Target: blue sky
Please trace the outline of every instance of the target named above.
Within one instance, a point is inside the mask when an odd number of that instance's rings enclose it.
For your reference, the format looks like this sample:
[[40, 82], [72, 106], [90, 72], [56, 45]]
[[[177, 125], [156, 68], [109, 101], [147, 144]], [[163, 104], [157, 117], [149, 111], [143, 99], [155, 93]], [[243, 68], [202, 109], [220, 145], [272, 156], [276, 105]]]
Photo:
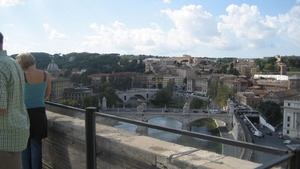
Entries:
[[22, 0], [0, 0], [0, 31], [4, 36], [4, 48], [9, 55], [24, 52], [44, 52], [52, 54], [60, 53], [65, 54], [74, 52], [133, 54], [137, 55], [142, 54], [164, 56], [180, 56], [187, 54], [193, 57], [223, 57], [256, 58], [278, 55], [293, 55], [300, 56], [300, 0], [178, 0], [102, 0]]

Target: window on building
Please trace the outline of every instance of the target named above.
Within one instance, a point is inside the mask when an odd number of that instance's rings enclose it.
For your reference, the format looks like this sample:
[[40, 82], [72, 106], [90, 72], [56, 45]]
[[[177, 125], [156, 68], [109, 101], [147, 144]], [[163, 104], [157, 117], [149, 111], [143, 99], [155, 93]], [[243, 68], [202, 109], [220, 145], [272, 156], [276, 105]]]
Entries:
[[289, 125], [291, 124], [287, 124], [287, 127], [291, 126]]
[[287, 130], [287, 134], [289, 134], [289, 130]]
[[290, 121], [290, 116], [287, 116], [287, 121]]

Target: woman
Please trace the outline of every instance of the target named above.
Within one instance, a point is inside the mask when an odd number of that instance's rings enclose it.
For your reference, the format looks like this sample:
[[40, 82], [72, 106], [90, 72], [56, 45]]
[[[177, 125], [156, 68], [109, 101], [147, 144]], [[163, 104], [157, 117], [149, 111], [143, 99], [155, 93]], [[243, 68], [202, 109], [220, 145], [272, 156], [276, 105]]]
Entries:
[[21, 66], [24, 72], [25, 80], [25, 85], [24, 98], [30, 121], [30, 136], [28, 142], [27, 148], [22, 152], [22, 163], [23, 169], [42, 169], [42, 139], [47, 137], [47, 120], [45, 106], [45, 100], [48, 100], [50, 96], [51, 84], [51, 78], [49, 74], [41, 70], [36, 68], [35, 58], [29, 53], [21, 53], [15, 58]]

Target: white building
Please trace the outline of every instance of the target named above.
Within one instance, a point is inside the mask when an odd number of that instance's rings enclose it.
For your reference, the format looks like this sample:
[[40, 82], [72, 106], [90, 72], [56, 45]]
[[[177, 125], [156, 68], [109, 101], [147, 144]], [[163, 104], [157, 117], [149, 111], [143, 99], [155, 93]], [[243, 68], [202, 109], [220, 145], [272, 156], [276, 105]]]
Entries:
[[283, 120], [283, 135], [286, 135], [291, 137], [292, 138], [300, 138], [300, 101], [298, 100], [284, 100], [284, 104], [283, 109], [284, 109]]

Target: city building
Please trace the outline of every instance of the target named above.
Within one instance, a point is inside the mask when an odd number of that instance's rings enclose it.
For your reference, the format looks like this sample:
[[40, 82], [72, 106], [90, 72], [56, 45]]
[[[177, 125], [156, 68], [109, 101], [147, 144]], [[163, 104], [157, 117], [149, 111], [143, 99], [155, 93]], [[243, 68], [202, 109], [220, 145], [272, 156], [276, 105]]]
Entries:
[[85, 87], [81, 87], [79, 88], [65, 88], [63, 94], [63, 99], [66, 100], [76, 100], [80, 105], [82, 102], [84, 97], [87, 96], [91, 96], [93, 95], [93, 91], [90, 89]]
[[186, 90], [189, 92], [193, 92], [197, 93], [206, 94], [208, 90], [208, 86], [210, 81], [209, 80], [209, 76], [201, 76], [197, 77], [192, 77], [194, 78], [188, 77], [187, 79], [187, 83]]
[[295, 89], [300, 90], [300, 76], [296, 75], [294, 75], [290, 77], [288, 83], [288, 89]]
[[55, 102], [60, 102], [58, 101], [63, 100], [63, 95], [64, 89], [71, 87], [73, 85], [70, 82], [70, 80], [66, 78], [56, 78], [51, 80], [51, 87], [50, 100], [48, 101]]
[[177, 88], [181, 88], [185, 86], [184, 82], [184, 78], [186, 78], [182, 76], [170, 75], [165, 75], [163, 78], [163, 87], [166, 87], [170, 79], [171, 80], [174, 82], [174, 87]]
[[133, 88], [147, 88], [147, 75], [143, 73], [137, 73], [139, 74], [135, 74], [137, 75], [132, 78], [134, 78], [133, 81]]
[[104, 75], [106, 77], [106, 81], [108, 81], [110, 74], [108, 73], [100, 73], [98, 74], [92, 74], [87, 77], [90, 77], [92, 80], [92, 82], [91, 82], [93, 86], [99, 87], [97, 86], [99, 86], [101, 82], [101, 79]]
[[300, 137], [300, 102], [299, 98], [296, 100], [284, 100], [284, 104], [283, 109], [284, 110], [283, 115], [283, 135], [286, 135], [292, 138], [296, 138], [299, 139]]
[[274, 102], [278, 104], [282, 104], [284, 101], [284, 100], [293, 98], [294, 97], [299, 95], [300, 93], [296, 90], [294, 89], [289, 90], [275, 91], [271, 91], [263, 96], [261, 99], [263, 102], [270, 101]]
[[60, 77], [60, 73], [61, 75], [62, 73], [58, 67], [58, 65], [54, 62], [53, 58], [51, 62], [47, 67], [47, 71], [51, 76], [51, 90], [50, 97], [49, 101], [54, 102], [58, 102], [61, 100], [63, 100], [63, 93], [65, 88], [73, 87], [72, 86], [72, 85], [69, 78], [66, 78]]
[[260, 101], [260, 97], [256, 96], [255, 96], [254, 92], [237, 92], [235, 95], [235, 101], [244, 105], [247, 105], [253, 107], [257, 107], [255, 106], [259, 105]]

